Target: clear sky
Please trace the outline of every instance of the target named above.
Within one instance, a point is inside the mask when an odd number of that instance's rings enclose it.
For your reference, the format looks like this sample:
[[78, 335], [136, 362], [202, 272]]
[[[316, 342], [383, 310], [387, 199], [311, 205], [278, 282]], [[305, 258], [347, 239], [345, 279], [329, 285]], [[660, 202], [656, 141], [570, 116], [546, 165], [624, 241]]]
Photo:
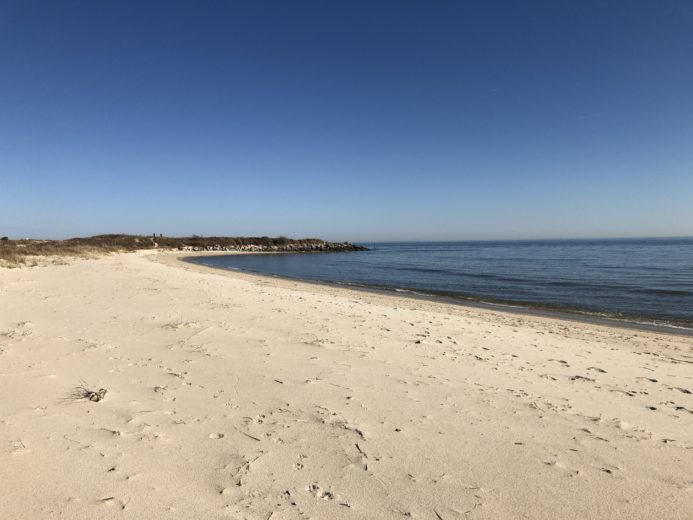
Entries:
[[316, 236], [334, 240], [467, 239], [693, 235], [693, 1], [676, 1], [358, 1], [62, 1], [0, 0], [0, 235], [58, 238], [112, 232], [134, 233]]

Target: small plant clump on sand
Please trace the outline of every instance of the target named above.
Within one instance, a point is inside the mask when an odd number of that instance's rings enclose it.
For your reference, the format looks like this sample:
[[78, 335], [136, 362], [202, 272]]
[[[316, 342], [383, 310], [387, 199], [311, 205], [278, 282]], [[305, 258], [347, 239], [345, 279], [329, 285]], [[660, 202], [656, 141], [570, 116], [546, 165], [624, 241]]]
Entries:
[[103, 400], [108, 390], [104, 388], [100, 388], [97, 390], [92, 390], [88, 388], [89, 385], [84, 381], [80, 379], [80, 385], [74, 387], [65, 399], [67, 401], [90, 400], [88, 401], [97, 402]]

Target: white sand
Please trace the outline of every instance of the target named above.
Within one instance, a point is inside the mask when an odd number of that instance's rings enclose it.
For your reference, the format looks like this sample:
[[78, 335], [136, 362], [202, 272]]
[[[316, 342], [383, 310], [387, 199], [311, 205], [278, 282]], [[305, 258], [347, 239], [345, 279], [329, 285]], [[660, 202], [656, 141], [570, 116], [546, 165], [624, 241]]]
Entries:
[[[0, 518], [5, 519], [191, 519], [412, 518], [442, 520], [465, 518], [512, 519], [642, 519], [693, 519], [693, 339], [565, 321], [501, 313], [233, 273], [225, 274], [180, 263], [173, 255], [125, 254], [61, 265], [0, 271]], [[81, 379], [109, 390], [102, 402], [66, 402], [62, 400]]]

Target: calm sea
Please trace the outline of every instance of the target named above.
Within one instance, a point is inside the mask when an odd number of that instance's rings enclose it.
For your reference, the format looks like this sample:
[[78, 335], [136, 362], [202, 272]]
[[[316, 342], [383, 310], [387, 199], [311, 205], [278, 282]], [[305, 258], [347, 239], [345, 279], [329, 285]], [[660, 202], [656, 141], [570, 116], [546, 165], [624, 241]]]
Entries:
[[644, 323], [693, 329], [693, 238], [673, 239], [573, 240], [525, 241], [366, 243], [371, 251], [343, 253], [293, 254], [196, 257], [194, 261], [210, 266], [308, 280], [330, 282], [440, 296], [462, 300], [514, 305], [536, 309], [569, 311]]

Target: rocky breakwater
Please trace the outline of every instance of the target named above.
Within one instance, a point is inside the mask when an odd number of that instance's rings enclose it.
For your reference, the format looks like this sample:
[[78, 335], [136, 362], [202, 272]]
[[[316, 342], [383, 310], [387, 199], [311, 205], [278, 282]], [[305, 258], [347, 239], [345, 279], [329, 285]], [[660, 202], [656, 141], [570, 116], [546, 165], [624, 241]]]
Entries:
[[365, 251], [369, 248], [348, 243], [324, 242], [309, 241], [305, 242], [298, 241], [293, 243], [281, 244], [225, 244], [183, 245], [177, 247], [178, 251], [208, 252], [221, 252], [225, 251], [234, 252], [238, 251], [249, 252], [294, 252], [298, 253], [321, 252], [340, 252]]

